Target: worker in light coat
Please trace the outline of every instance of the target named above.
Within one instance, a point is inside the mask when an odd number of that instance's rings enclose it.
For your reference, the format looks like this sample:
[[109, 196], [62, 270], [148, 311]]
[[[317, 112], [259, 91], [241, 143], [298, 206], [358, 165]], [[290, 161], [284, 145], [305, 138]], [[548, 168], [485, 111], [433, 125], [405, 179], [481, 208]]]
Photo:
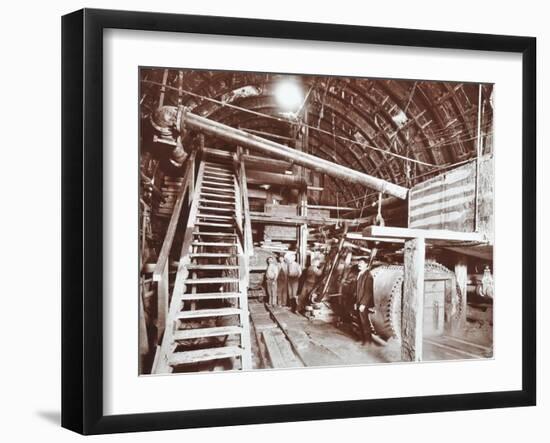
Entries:
[[267, 257], [267, 267], [265, 275], [265, 284], [267, 295], [268, 295], [267, 300], [268, 303], [273, 306], [277, 305], [277, 300], [278, 296], [277, 285], [279, 271], [279, 267], [276, 262], [274, 257]]
[[296, 253], [289, 251], [285, 256], [285, 261], [287, 265], [288, 296], [289, 301], [294, 311], [296, 311], [299, 303], [298, 298], [298, 291], [300, 279], [302, 272], [301, 266], [296, 262]]

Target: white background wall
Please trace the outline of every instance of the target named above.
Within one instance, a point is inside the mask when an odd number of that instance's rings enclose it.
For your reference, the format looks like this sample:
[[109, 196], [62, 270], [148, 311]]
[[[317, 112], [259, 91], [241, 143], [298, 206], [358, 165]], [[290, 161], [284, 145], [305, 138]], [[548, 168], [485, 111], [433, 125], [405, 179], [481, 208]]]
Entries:
[[[550, 96], [541, 79], [550, 74], [548, 13], [542, 1], [488, 2], [464, 0], [455, 3], [423, 0], [398, 0], [366, 3], [348, 0], [326, 3], [285, 0], [270, 2], [237, 0], [227, 1], [172, 2], [161, 0], [153, 2], [141, 0], [28, 2], [11, 0], [3, 3], [1, 32], [0, 107], [2, 133], [0, 143], [4, 160], [1, 166], [1, 264], [0, 327], [2, 332], [0, 374], [0, 435], [3, 441], [75, 441], [83, 438], [59, 427], [60, 395], [60, 34], [60, 15], [82, 7], [146, 10], [169, 12], [357, 24], [366, 25], [537, 36], [538, 40], [538, 149], [542, 152], [544, 123], [549, 120]], [[410, 438], [414, 441], [437, 442], [526, 440], [546, 441], [550, 435], [550, 390], [547, 382], [550, 330], [543, 316], [539, 315], [539, 407], [528, 408], [344, 420], [106, 436], [94, 439], [138, 442], [199, 439], [204, 443], [212, 441], [270, 442], [307, 440], [332, 442], [344, 438], [388, 442]], [[540, 178], [550, 165], [539, 155], [539, 227], [548, 223], [548, 181]], [[544, 312], [550, 305], [544, 297], [550, 286], [540, 278], [550, 263], [539, 251], [539, 312]], [[547, 235], [539, 229], [539, 250], [550, 247]]]

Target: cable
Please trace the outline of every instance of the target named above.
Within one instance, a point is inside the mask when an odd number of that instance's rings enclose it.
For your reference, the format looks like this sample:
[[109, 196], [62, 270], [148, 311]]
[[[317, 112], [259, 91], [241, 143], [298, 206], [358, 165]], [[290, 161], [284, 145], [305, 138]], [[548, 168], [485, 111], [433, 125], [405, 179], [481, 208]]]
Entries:
[[[406, 157], [388, 150], [380, 148], [342, 136], [336, 134], [308, 124], [304, 124], [303, 126], [315, 131], [340, 139], [361, 147], [371, 149], [403, 160], [421, 164], [428, 167], [436, 167], [437, 165]], [[285, 119], [268, 114], [263, 113], [240, 107], [229, 103], [225, 103], [215, 99], [197, 94], [187, 90], [182, 90], [182, 92], [195, 97], [221, 105], [223, 107], [227, 107], [244, 112], [285, 123], [292, 123]], [[142, 80], [142, 82], [163, 86], [162, 83], [147, 80]], [[166, 85], [165, 88], [178, 91], [179, 92], [178, 88]]]

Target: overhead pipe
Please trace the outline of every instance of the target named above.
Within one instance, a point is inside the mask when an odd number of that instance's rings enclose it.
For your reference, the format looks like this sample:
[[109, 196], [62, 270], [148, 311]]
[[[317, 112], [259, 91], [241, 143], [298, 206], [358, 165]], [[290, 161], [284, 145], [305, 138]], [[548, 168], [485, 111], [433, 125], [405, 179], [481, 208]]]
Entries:
[[[245, 162], [247, 169], [252, 169], [278, 173], [288, 171], [292, 169], [292, 164], [285, 161], [268, 158], [247, 154], [242, 154], [242, 158]], [[235, 154], [229, 151], [221, 149], [207, 147], [203, 150], [206, 154], [224, 159], [231, 159]]]
[[188, 128], [202, 131], [220, 138], [234, 142], [277, 158], [287, 160], [310, 169], [348, 182], [360, 184], [369, 188], [403, 199], [407, 197], [408, 189], [384, 180], [326, 160], [304, 152], [298, 151], [282, 144], [256, 136], [246, 132], [192, 113], [180, 107], [177, 124], [180, 131]]
[[246, 179], [249, 184], [263, 185], [265, 184], [286, 186], [296, 188], [306, 188], [307, 184], [305, 180], [295, 175], [290, 175], [273, 173], [269, 172], [249, 170], [246, 174]]

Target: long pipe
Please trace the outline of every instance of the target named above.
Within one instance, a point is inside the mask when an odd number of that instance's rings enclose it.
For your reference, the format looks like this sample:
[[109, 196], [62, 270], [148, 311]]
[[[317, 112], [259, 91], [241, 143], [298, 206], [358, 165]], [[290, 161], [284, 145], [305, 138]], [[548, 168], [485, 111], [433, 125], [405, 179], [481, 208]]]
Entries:
[[291, 187], [296, 188], [305, 188], [307, 184], [304, 179], [294, 175], [290, 175], [280, 174], [262, 171], [249, 170], [246, 174], [246, 179], [248, 183], [260, 185], [266, 184], [279, 185]]
[[[262, 170], [264, 171], [277, 173], [286, 171], [292, 169], [292, 163], [271, 158], [266, 158], [248, 154], [242, 154], [242, 156], [248, 169]], [[221, 149], [205, 147], [202, 152], [210, 155], [225, 159], [229, 159], [233, 157], [234, 153]]]
[[357, 183], [384, 193], [403, 199], [407, 197], [408, 189], [392, 183], [323, 159], [304, 152], [297, 151], [287, 146], [250, 134], [246, 132], [183, 110], [181, 114], [180, 129], [185, 127], [199, 130], [219, 137], [223, 139], [232, 141], [275, 157], [287, 160], [308, 168], [348, 182]]

